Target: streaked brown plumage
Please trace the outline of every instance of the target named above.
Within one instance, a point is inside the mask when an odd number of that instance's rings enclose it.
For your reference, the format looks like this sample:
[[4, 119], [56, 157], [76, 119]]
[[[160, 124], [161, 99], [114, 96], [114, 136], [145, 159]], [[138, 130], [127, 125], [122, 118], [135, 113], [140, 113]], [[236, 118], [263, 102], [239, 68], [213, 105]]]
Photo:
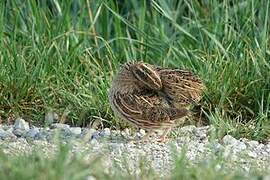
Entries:
[[187, 115], [188, 111], [186, 109], [182, 109], [172, 108], [168, 106], [166, 101], [156, 95], [148, 94], [140, 95], [140, 96], [133, 94], [134, 95], [126, 94], [122, 94], [118, 92], [111, 95], [111, 103], [114, 110], [120, 117], [130, 122], [140, 128], [151, 130], [152, 129], [165, 129], [170, 127], [174, 124], [174, 120], [175, 120]]
[[165, 69], [148, 64], [140, 62], [138, 63], [127, 63], [123, 65], [114, 79], [111, 87], [109, 91], [109, 98], [112, 109], [118, 116], [140, 128], [151, 130], [160, 129], [164, 129], [166, 130], [164, 134], [161, 138], [165, 138], [167, 130], [176, 124], [179, 120], [188, 115], [188, 110], [185, 108], [192, 102], [197, 102], [201, 93], [201, 82], [190, 73], [185, 71]]
[[161, 79], [162, 83], [163, 86], [162, 91], [163, 92], [172, 99], [171, 101], [174, 106], [174, 107], [181, 108], [186, 107], [184, 108], [189, 108], [190, 105], [198, 103], [201, 99], [204, 86], [199, 78], [192, 73], [188, 71], [183, 70], [163, 69], [159, 69], [155, 70], [157, 71]]

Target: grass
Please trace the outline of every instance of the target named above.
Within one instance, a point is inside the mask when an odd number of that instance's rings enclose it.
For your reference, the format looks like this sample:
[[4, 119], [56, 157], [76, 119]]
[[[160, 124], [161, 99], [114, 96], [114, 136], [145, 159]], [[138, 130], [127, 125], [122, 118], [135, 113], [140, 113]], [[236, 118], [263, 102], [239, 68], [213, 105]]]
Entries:
[[87, 179], [87, 177], [91, 177], [97, 179], [148, 179], [195, 179], [222, 179], [226, 180], [255, 179], [267, 179], [267, 173], [257, 168], [252, 168], [251, 172], [246, 172], [234, 167], [233, 171], [225, 167], [225, 164], [223, 160], [216, 157], [207, 160], [203, 160], [197, 164], [191, 164], [188, 160], [184, 158], [184, 150], [176, 159], [175, 165], [170, 174], [163, 178], [150, 167], [146, 168], [145, 162], [139, 165], [138, 173], [134, 174], [126, 169], [126, 171], [116, 166], [109, 167], [105, 167], [102, 162], [106, 160], [101, 156], [97, 156], [90, 160], [85, 161], [83, 154], [72, 154], [68, 146], [60, 145], [56, 154], [50, 157], [51, 158], [44, 156], [44, 154], [37, 150], [32, 153], [25, 154], [18, 154], [15, 156], [9, 156], [0, 151], [0, 178], [13, 180], [20, 179], [33, 179], [37, 180], [52, 179], [68, 179], [72, 180], [81, 179]]
[[197, 1], [173, 0], [169, 2], [160, 0], [146, 1], [142, 0], [138, 1], [133, 0], [122, 3], [112, 0], [80, 1], [74, 0], [62, 1], [58, 0], [38, 1], [32, 0], [26, 1], [19, 0], [15, 1], [0, 1], [0, 116], [3, 122], [20, 115], [32, 123], [43, 124], [44, 115], [46, 111], [53, 110], [63, 116], [67, 116], [66, 121], [75, 125], [85, 125], [94, 121], [102, 121], [106, 126], [114, 128], [122, 126], [121, 121], [114, 117], [108, 102], [107, 92], [114, 74], [122, 63], [141, 60], [166, 67], [190, 69], [199, 75], [207, 87], [201, 105], [203, 113], [208, 122], [215, 125], [221, 135], [232, 134], [238, 137], [245, 137], [257, 140], [264, 140], [270, 137], [270, 121], [269, 116], [270, 110], [270, 87], [269, 12], [269, 1], [243, 0], [239, 1], [231, 0], [222, 1], [214, 0]]

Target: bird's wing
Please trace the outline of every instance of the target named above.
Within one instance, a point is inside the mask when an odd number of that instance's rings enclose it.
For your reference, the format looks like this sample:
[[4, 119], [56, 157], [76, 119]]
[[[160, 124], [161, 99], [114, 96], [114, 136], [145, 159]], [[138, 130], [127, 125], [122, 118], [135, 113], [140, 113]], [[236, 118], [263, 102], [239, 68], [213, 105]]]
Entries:
[[163, 86], [164, 93], [171, 97], [176, 103], [179, 103], [185, 105], [185, 104], [189, 104], [194, 102], [198, 102], [201, 98], [201, 95], [204, 88], [203, 84], [200, 79], [191, 72], [189, 71], [180, 70], [164, 69], [159, 69], [158, 72], [160, 76]]
[[113, 98], [113, 105], [120, 115], [127, 120], [132, 123], [140, 127], [151, 128], [158, 128], [167, 124], [168, 126], [172, 124], [174, 120], [186, 116], [188, 112], [186, 109], [182, 109], [172, 108], [168, 107], [165, 102], [162, 102], [162, 100], [159, 96], [155, 95], [146, 95], [142, 96], [122, 94], [116, 93]]

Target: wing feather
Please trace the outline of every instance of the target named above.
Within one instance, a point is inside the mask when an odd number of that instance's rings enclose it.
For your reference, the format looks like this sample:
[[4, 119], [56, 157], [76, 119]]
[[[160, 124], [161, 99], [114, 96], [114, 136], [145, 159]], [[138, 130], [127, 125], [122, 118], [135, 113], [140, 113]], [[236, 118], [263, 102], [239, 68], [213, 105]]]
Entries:
[[187, 115], [188, 111], [184, 109], [171, 108], [167, 106], [165, 106], [160, 97], [156, 95], [146, 95], [142, 96], [121, 94], [120, 93], [116, 93], [113, 98], [113, 102], [112, 103], [115, 108], [114, 108], [121, 117], [130, 122], [140, 127], [149, 128], [160, 128], [164, 124], [171, 125], [175, 119], [181, 118]]

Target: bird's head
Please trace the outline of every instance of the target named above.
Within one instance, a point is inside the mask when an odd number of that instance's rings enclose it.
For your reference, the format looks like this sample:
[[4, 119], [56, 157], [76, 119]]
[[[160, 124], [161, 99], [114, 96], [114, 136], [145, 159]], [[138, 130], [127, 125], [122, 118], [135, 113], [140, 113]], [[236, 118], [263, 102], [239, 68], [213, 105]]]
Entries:
[[160, 90], [162, 87], [162, 83], [160, 78], [158, 74], [150, 65], [145, 63], [139, 62], [140, 63], [135, 63], [130, 66], [130, 69], [133, 75], [138, 81], [138, 82], [143, 84], [145, 86], [150, 89], [156, 90]]

